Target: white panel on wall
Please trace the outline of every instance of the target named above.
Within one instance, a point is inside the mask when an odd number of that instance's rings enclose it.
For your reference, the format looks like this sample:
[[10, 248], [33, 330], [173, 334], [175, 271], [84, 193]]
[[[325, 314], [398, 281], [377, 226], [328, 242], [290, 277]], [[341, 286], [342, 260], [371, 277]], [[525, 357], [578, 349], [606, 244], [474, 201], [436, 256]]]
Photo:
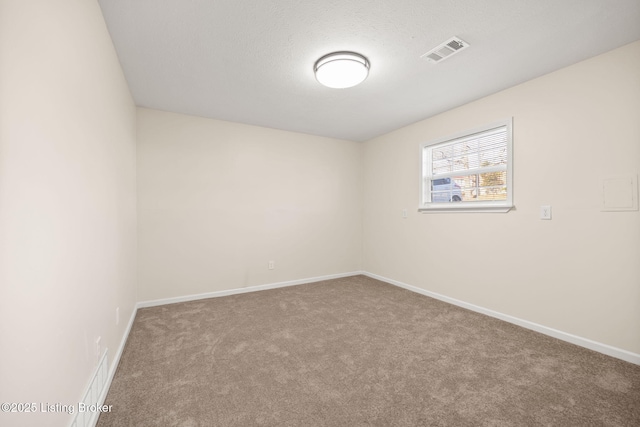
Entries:
[[637, 175], [630, 175], [628, 176], [610, 177], [602, 179], [602, 211], [638, 211], [638, 196]]

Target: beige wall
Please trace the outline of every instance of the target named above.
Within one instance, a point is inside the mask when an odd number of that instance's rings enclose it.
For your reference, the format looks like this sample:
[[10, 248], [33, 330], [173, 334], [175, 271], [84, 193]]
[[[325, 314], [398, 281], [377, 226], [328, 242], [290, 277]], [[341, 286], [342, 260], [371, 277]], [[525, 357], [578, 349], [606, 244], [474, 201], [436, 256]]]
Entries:
[[[366, 142], [364, 150], [364, 270], [450, 297], [636, 353], [640, 353], [640, 212], [600, 212], [600, 179], [610, 175], [637, 175], [640, 171], [640, 41]], [[506, 214], [421, 214], [417, 212], [419, 176], [419, 144], [511, 116], [514, 124], [514, 197], [516, 209]], [[552, 204], [553, 220], [539, 220], [539, 206]], [[409, 208], [410, 215], [406, 220], [401, 217], [402, 208]]]
[[[120, 344], [135, 303], [136, 270], [135, 137], [135, 108], [117, 59], [97, 1], [57, 0], [1, 0], [0, 5], [0, 402], [22, 402], [78, 404], [96, 366], [95, 339], [101, 335], [103, 348], [108, 347], [112, 358]], [[64, 426], [70, 423], [72, 416], [66, 414], [0, 414], [0, 425]], [[115, 325], [115, 307], [120, 307], [121, 324]]]
[[[361, 229], [361, 144], [351, 142], [145, 109], [138, 109], [138, 185], [139, 297], [142, 301], [210, 292], [355, 271], [360, 269], [362, 236]], [[275, 270], [267, 270], [269, 260], [275, 261]]]

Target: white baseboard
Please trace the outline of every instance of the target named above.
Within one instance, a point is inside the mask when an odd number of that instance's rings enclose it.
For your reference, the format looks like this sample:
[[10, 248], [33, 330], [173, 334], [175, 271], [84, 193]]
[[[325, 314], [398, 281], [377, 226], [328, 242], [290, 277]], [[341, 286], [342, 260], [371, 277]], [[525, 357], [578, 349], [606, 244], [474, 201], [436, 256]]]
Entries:
[[640, 366], [640, 354], [633, 353], [628, 351], [591, 340], [525, 320], [452, 298], [391, 279], [367, 272], [363, 272], [364, 275], [414, 292], [483, 314], [541, 333], [597, 352], [623, 360]]
[[114, 356], [110, 370], [108, 379], [107, 384], [108, 385], [107, 390], [110, 386], [116, 371], [127, 341], [135, 319], [137, 312], [137, 305], [134, 307], [128, 323], [123, 335], [121, 342]]
[[[85, 405], [94, 405], [103, 406], [114, 377], [136, 315], [137, 307], [134, 306], [132, 314], [123, 335], [118, 349], [115, 354], [110, 366], [108, 358], [109, 352], [107, 347], [104, 351], [96, 371], [93, 376], [82, 400]], [[95, 427], [98, 421], [100, 415], [100, 411], [94, 411], [82, 412], [78, 411], [72, 420], [71, 427]]]
[[262, 285], [253, 286], [242, 288], [237, 288], [226, 290], [184, 296], [153, 300], [138, 302], [136, 308], [144, 308], [189, 301], [227, 296], [245, 293], [285, 287], [322, 281], [364, 274], [362, 271], [351, 272], [329, 275], [315, 277], [275, 283]]
[[100, 413], [96, 408], [103, 405], [109, 386], [107, 382], [108, 372], [108, 349], [105, 349], [94, 371], [88, 386], [82, 398], [78, 403], [77, 407], [70, 413], [75, 413], [70, 427], [95, 427]]
[[[105, 383], [102, 389], [99, 397], [97, 403], [100, 406], [104, 404], [106, 398], [123, 352], [131, 330], [134, 322], [137, 311], [137, 307], [135, 305], [126, 328], [122, 337], [121, 342], [111, 362]], [[72, 425], [72, 427], [80, 427], [81, 425], [85, 425], [95, 427], [99, 418], [100, 413], [91, 413], [91, 419], [85, 421], [85, 424], [81, 424], [76, 420]], [[105, 358], [108, 354], [108, 348], [105, 351]]]

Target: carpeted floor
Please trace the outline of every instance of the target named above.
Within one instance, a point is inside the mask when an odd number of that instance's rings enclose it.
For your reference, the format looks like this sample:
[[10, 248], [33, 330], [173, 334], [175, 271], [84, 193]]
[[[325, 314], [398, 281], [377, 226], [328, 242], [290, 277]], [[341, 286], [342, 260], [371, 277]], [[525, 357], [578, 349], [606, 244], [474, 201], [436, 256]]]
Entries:
[[139, 310], [105, 404], [113, 405], [112, 413], [102, 413], [97, 426], [525, 426], [640, 426], [640, 367], [363, 276], [353, 277], [233, 296], [168, 305]]

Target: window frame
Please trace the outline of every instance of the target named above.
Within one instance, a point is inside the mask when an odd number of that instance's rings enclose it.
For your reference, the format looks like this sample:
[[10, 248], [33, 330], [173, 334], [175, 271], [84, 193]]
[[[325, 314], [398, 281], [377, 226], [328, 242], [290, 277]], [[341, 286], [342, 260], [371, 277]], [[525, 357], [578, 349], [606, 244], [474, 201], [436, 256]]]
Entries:
[[[419, 211], [424, 213], [435, 212], [497, 212], [504, 213], [514, 208], [513, 197], [513, 118], [511, 117], [479, 127], [420, 144], [420, 160]], [[506, 170], [506, 179], [507, 195], [506, 200], [486, 201], [433, 202], [429, 201], [431, 193], [431, 183], [434, 179], [430, 165], [427, 167], [427, 149], [431, 154], [436, 147], [454, 143], [458, 140], [505, 126], [507, 139]], [[437, 174], [435, 179], [441, 179]]]

